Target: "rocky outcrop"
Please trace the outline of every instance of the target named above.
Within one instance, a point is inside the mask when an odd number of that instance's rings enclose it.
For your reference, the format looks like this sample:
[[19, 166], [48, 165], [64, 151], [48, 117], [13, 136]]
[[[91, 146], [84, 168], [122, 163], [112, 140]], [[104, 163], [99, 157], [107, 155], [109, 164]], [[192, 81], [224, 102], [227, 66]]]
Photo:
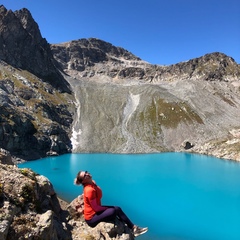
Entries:
[[[69, 70], [84, 71], [89, 69], [97, 64], [106, 63], [106, 68], [108, 67], [107, 63], [112, 62], [113, 64], [120, 65], [124, 63], [124, 61], [132, 61], [141, 62], [141, 59], [135, 56], [131, 53], [124, 49], [120, 47], [116, 47], [109, 43], [95, 38], [88, 39], [81, 39], [61, 44], [52, 44], [51, 48], [55, 58], [64, 70]], [[102, 72], [104, 74], [104, 68]]]
[[122, 48], [113, 46], [111, 44], [95, 38], [91, 38], [89, 39], [82, 39], [60, 44], [52, 44], [51, 47], [55, 58], [66, 73], [75, 78], [92, 80], [104, 82], [120, 82], [132, 80], [151, 83], [176, 81], [186, 79], [195, 79], [213, 81], [227, 81], [231, 79], [237, 80], [240, 75], [240, 70], [238, 64], [231, 58], [222, 53], [217, 52], [210, 54], [184, 62], [168, 66], [152, 65], [140, 59]]
[[71, 95], [66, 93], [61, 93], [49, 84], [42, 81], [34, 75], [26, 71], [22, 71], [11, 66], [3, 62], [0, 62], [0, 119], [1, 123], [0, 130], [0, 147], [9, 151], [14, 156], [27, 160], [40, 158], [49, 155], [56, 155], [66, 153], [71, 151], [70, 131], [72, 120], [72, 112], [74, 108], [71, 109], [71, 103], [73, 103], [73, 99]]
[[9, 152], [4, 149], [0, 148], [0, 163], [10, 165], [14, 165], [14, 160], [13, 160], [11, 155], [10, 152]]
[[222, 53], [214, 52], [215, 53], [207, 54], [198, 58], [192, 59], [186, 62], [182, 62], [177, 64], [171, 65], [167, 67], [166, 71], [168, 75], [167, 80], [170, 78], [172, 80], [195, 79], [209, 81], [223, 81], [227, 82], [232, 81], [239, 81], [240, 74], [240, 70], [239, 66], [234, 59]]
[[48, 179], [33, 172], [27, 169], [19, 169], [15, 166], [6, 165], [0, 164], [0, 239], [4, 240], [7, 239], [52, 239], [65, 239], [63, 240], [72, 239], [66, 222], [64, 222], [63, 215], [59, 202], [52, 186]]
[[135, 56], [131, 53], [124, 49], [120, 47], [116, 47], [111, 44], [95, 38], [88, 39], [81, 39], [61, 44], [52, 44], [51, 48], [55, 58], [62, 68], [64, 72], [73, 77], [78, 78], [100, 80], [105, 82], [105, 78], [109, 80], [118, 78], [123, 79], [127, 78], [130, 76], [136, 79], [142, 78], [146, 67], [151, 65], [146, 62]]
[[100, 239], [109, 240], [133, 240], [134, 238], [132, 233], [127, 226], [126, 226], [121, 222], [117, 218], [115, 222], [107, 222], [109, 223], [102, 222], [98, 224], [95, 228], [91, 228], [83, 221], [73, 220], [69, 221], [70, 224], [74, 226], [74, 228], [72, 232], [73, 239], [76, 240]]
[[88, 227], [81, 214], [75, 214], [76, 208], [75, 199], [67, 208], [67, 204], [59, 201], [52, 185], [46, 177], [36, 174], [28, 169], [19, 169], [15, 166], [0, 164], [0, 240], [15, 239], [28, 239], [32, 240], [36, 239], [43, 240], [76, 240], [99, 239], [103, 239], [108, 240], [112, 239], [119, 240], [129, 240], [133, 239], [132, 233], [123, 223], [116, 219], [116, 221], [107, 223], [100, 223], [94, 228]]

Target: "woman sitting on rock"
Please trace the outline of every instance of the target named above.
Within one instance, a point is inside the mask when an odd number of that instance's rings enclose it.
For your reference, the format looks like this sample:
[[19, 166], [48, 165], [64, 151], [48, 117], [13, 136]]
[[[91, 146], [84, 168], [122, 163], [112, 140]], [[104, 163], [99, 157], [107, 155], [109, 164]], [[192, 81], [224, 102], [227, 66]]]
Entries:
[[74, 181], [76, 185], [82, 184], [84, 188], [84, 217], [86, 222], [90, 227], [94, 227], [101, 222], [105, 222], [114, 221], [116, 217], [117, 217], [127, 225], [131, 229], [134, 236], [136, 237], [147, 232], [149, 228], [142, 228], [137, 226], [133, 224], [120, 207], [116, 206], [101, 206], [102, 191], [99, 186], [97, 186], [90, 173], [86, 171], [79, 171]]

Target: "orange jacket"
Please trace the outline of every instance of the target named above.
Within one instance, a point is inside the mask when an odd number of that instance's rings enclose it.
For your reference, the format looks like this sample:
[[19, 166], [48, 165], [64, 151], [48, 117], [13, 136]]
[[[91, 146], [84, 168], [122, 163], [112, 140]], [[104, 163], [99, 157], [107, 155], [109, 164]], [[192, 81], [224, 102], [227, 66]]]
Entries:
[[[100, 207], [101, 205], [102, 191], [99, 186], [98, 186], [94, 184], [89, 184], [84, 186], [84, 217], [86, 220], [90, 220], [95, 215], [98, 210], [97, 207], [96, 209], [96, 205]], [[101, 207], [99, 210], [103, 210], [106, 208], [101, 209]]]

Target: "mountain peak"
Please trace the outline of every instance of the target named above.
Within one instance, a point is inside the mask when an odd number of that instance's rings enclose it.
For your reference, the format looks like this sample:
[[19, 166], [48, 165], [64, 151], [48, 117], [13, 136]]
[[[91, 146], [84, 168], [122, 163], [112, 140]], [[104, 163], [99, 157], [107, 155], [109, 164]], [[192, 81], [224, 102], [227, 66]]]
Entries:
[[37, 39], [41, 39], [42, 37], [39, 28], [38, 24], [35, 22], [29, 10], [25, 8], [18, 10], [14, 12], [15, 16], [18, 18], [21, 23], [23, 28], [32, 36], [33, 36]]
[[69, 91], [67, 82], [63, 78], [59, 73], [58, 69], [55, 66], [55, 61], [52, 54], [50, 47], [46, 40], [47, 39], [42, 38], [38, 25], [34, 20], [30, 12], [26, 8], [13, 12], [10, 10], [8, 10], [2, 5], [0, 9], [0, 59], [13, 66], [21, 69], [26, 70], [34, 74], [45, 81], [47, 81], [55, 87], [59, 89], [64, 89], [64, 91]]

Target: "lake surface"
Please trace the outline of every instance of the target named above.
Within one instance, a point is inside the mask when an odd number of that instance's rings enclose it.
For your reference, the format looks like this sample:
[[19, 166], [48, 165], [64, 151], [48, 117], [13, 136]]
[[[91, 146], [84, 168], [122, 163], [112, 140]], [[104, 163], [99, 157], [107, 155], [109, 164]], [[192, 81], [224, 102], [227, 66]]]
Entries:
[[79, 170], [87, 170], [92, 174], [94, 179], [103, 191], [102, 205], [119, 205], [135, 224], [149, 227], [149, 232], [136, 239], [143, 240], [240, 240], [240, 163], [200, 155], [181, 153], [161, 153], [157, 154], [68, 154], [56, 157], [52, 157], [20, 164], [19, 168], [28, 167], [38, 173], [46, 176], [53, 184], [54, 188], [58, 195], [69, 202], [82, 193], [82, 187], [73, 185], [74, 179]]

